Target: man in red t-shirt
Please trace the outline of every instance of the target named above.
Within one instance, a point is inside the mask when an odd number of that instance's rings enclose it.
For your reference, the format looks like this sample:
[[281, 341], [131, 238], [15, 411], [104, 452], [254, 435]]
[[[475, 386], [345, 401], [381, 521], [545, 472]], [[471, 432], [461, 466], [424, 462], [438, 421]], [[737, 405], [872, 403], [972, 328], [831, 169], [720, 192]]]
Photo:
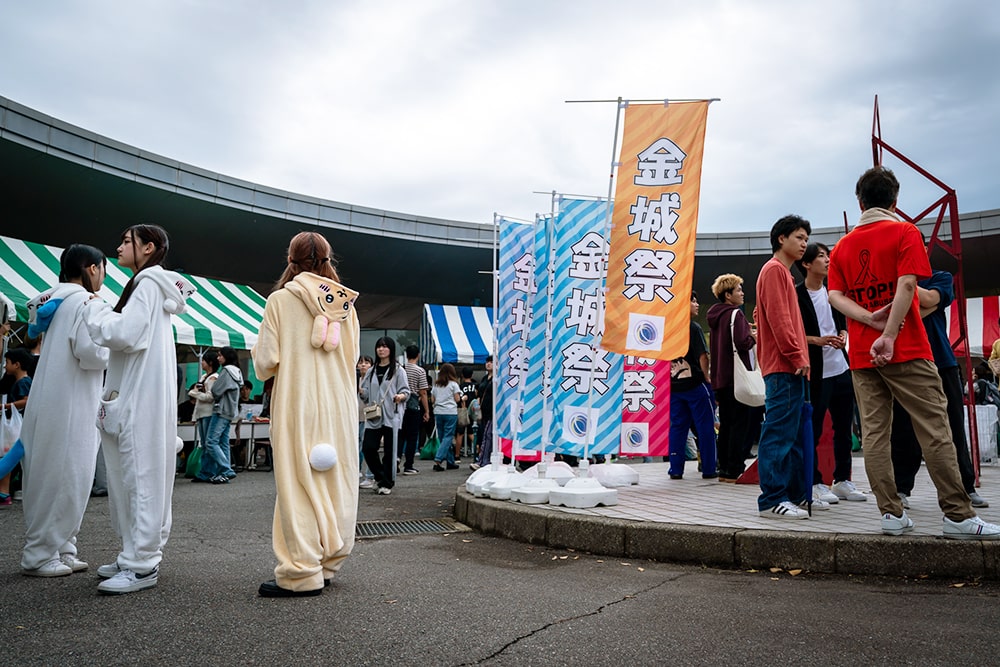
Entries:
[[909, 413], [944, 515], [943, 537], [955, 539], [1000, 539], [1000, 526], [985, 523], [975, 515], [961, 481], [945, 407], [947, 403], [919, 311], [916, 287], [918, 279], [930, 277], [931, 270], [920, 231], [911, 223], [902, 221], [895, 212], [899, 185], [892, 171], [876, 166], [862, 174], [855, 188], [862, 214], [857, 226], [837, 244], [830, 256], [829, 295], [831, 305], [849, 317], [849, 358], [861, 422], [867, 475], [879, 507], [883, 534], [899, 535], [912, 530], [914, 522], [906, 515], [895, 489], [890, 443], [893, 398]]
[[[790, 215], [777, 220], [769, 233], [774, 257], [762, 267], [756, 283], [756, 309], [758, 361], [765, 385], [765, 415], [758, 446], [758, 470], [761, 493], [758, 499], [758, 510], [761, 517], [787, 519], [808, 519], [807, 508], [812, 489], [805, 486], [802, 455], [801, 418], [809, 372], [808, 346], [790, 267], [804, 255], [811, 229], [810, 223], [799, 216]], [[828, 504], [822, 501], [812, 503], [815, 509], [829, 509]]]

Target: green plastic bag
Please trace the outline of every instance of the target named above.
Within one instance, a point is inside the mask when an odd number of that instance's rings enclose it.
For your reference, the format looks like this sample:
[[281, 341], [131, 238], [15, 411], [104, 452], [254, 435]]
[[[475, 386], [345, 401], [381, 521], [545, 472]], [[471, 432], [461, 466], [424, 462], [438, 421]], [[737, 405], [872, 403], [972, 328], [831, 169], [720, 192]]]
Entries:
[[435, 429], [435, 431], [426, 441], [424, 445], [420, 448], [419, 457], [420, 460], [433, 460], [435, 457], [440, 446], [440, 442]]
[[193, 478], [197, 476], [201, 467], [201, 457], [204, 449], [200, 446], [196, 446], [187, 457], [185, 472], [185, 478]]

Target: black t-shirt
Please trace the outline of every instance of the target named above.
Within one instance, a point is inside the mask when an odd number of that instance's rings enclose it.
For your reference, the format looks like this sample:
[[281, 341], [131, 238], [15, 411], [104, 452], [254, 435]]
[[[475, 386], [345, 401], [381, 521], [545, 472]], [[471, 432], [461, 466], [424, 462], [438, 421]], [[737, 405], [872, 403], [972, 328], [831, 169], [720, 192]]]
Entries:
[[493, 415], [492, 376], [486, 376], [481, 381], [477, 388], [477, 392], [480, 397], [480, 404], [482, 416], [482, 420], [484, 424], [493, 420]]
[[463, 380], [460, 383], [460, 390], [463, 395], [464, 401], [463, 407], [470, 407], [472, 400], [478, 396], [476, 384], [471, 380]]
[[700, 359], [703, 354], [707, 354], [704, 334], [700, 326], [694, 322], [690, 322], [689, 347], [686, 356], [671, 361], [671, 392], [685, 392], [695, 388], [706, 381], [700, 365]]

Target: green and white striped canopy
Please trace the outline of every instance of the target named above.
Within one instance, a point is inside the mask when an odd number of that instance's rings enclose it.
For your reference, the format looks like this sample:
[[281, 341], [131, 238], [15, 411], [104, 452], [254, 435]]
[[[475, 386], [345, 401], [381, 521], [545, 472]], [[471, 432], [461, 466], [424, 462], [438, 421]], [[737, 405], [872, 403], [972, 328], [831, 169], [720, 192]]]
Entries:
[[[188, 300], [186, 313], [171, 316], [175, 343], [202, 346], [229, 346], [235, 349], [250, 349], [256, 341], [266, 299], [248, 286], [183, 274], [199, 291]], [[13, 301], [16, 307], [18, 321], [27, 322], [27, 300], [58, 283], [59, 259], [63, 249], [36, 243], [0, 236], [0, 291]], [[107, 277], [99, 295], [111, 303], [116, 302], [131, 274], [120, 267], [114, 259], [108, 258]]]

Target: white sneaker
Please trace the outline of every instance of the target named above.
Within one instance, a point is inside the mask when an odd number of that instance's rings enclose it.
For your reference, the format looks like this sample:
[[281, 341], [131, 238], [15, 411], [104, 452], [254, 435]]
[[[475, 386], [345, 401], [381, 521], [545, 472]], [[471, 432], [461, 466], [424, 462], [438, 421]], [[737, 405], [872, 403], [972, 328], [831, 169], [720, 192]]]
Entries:
[[759, 510], [759, 516], [766, 518], [795, 519], [806, 519], [810, 516], [807, 511], [798, 507], [789, 501], [784, 501], [769, 509]]
[[821, 483], [813, 485], [813, 498], [824, 501], [829, 504], [837, 504], [839, 500], [838, 496], [833, 493], [827, 485]]
[[48, 561], [39, 567], [34, 569], [22, 569], [22, 574], [26, 576], [41, 577], [58, 577], [71, 575], [73, 570], [56, 557]]
[[989, 540], [1000, 539], [1000, 526], [984, 522], [978, 515], [960, 522], [955, 522], [944, 516], [943, 523], [943, 537], [951, 539], [978, 540]]
[[101, 582], [98, 586], [99, 593], [115, 595], [129, 593], [157, 586], [158, 569], [154, 568], [150, 573], [140, 574], [128, 569], [122, 569], [114, 576]]
[[840, 499], [850, 501], [867, 501], [867, 495], [857, 489], [853, 482], [848, 480], [835, 483], [831, 489], [832, 493], [836, 495]]
[[79, 559], [74, 555], [67, 553], [60, 554], [60, 561], [71, 569], [75, 573], [86, 571], [89, 567], [89, 564]]
[[115, 576], [121, 571], [116, 561], [113, 563], [101, 565], [97, 569], [97, 573], [100, 578], [105, 579], [109, 579]]
[[386, 487], [382, 487], [380, 486], [377, 490], [377, 494], [380, 495], [390, 495], [391, 493], [391, 489]]
[[910, 509], [910, 505], [909, 498], [908, 494], [903, 493], [899, 492], [897, 494], [904, 509]]
[[374, 484], [374, 480], [369, 478], [365, 478], [359, 482], [359, 488], [365, 489], [372, 488]]
[[881, 521], [881, 528], [883, 533], [889, 535], [902, 535], [903, 533], [912, 531], [914, 526], [913, 522], [904, 511], [900, 517], [896, 517], [889, 513], [883, 515]]
[[[830, 503], [824, 500], [814, 497], [812, 501], [812, 510], [829, 510], [831, 505]], [[808, 511], [808, 501], [804, 500], [797, 504], [799, 508], [804, 509]]]

